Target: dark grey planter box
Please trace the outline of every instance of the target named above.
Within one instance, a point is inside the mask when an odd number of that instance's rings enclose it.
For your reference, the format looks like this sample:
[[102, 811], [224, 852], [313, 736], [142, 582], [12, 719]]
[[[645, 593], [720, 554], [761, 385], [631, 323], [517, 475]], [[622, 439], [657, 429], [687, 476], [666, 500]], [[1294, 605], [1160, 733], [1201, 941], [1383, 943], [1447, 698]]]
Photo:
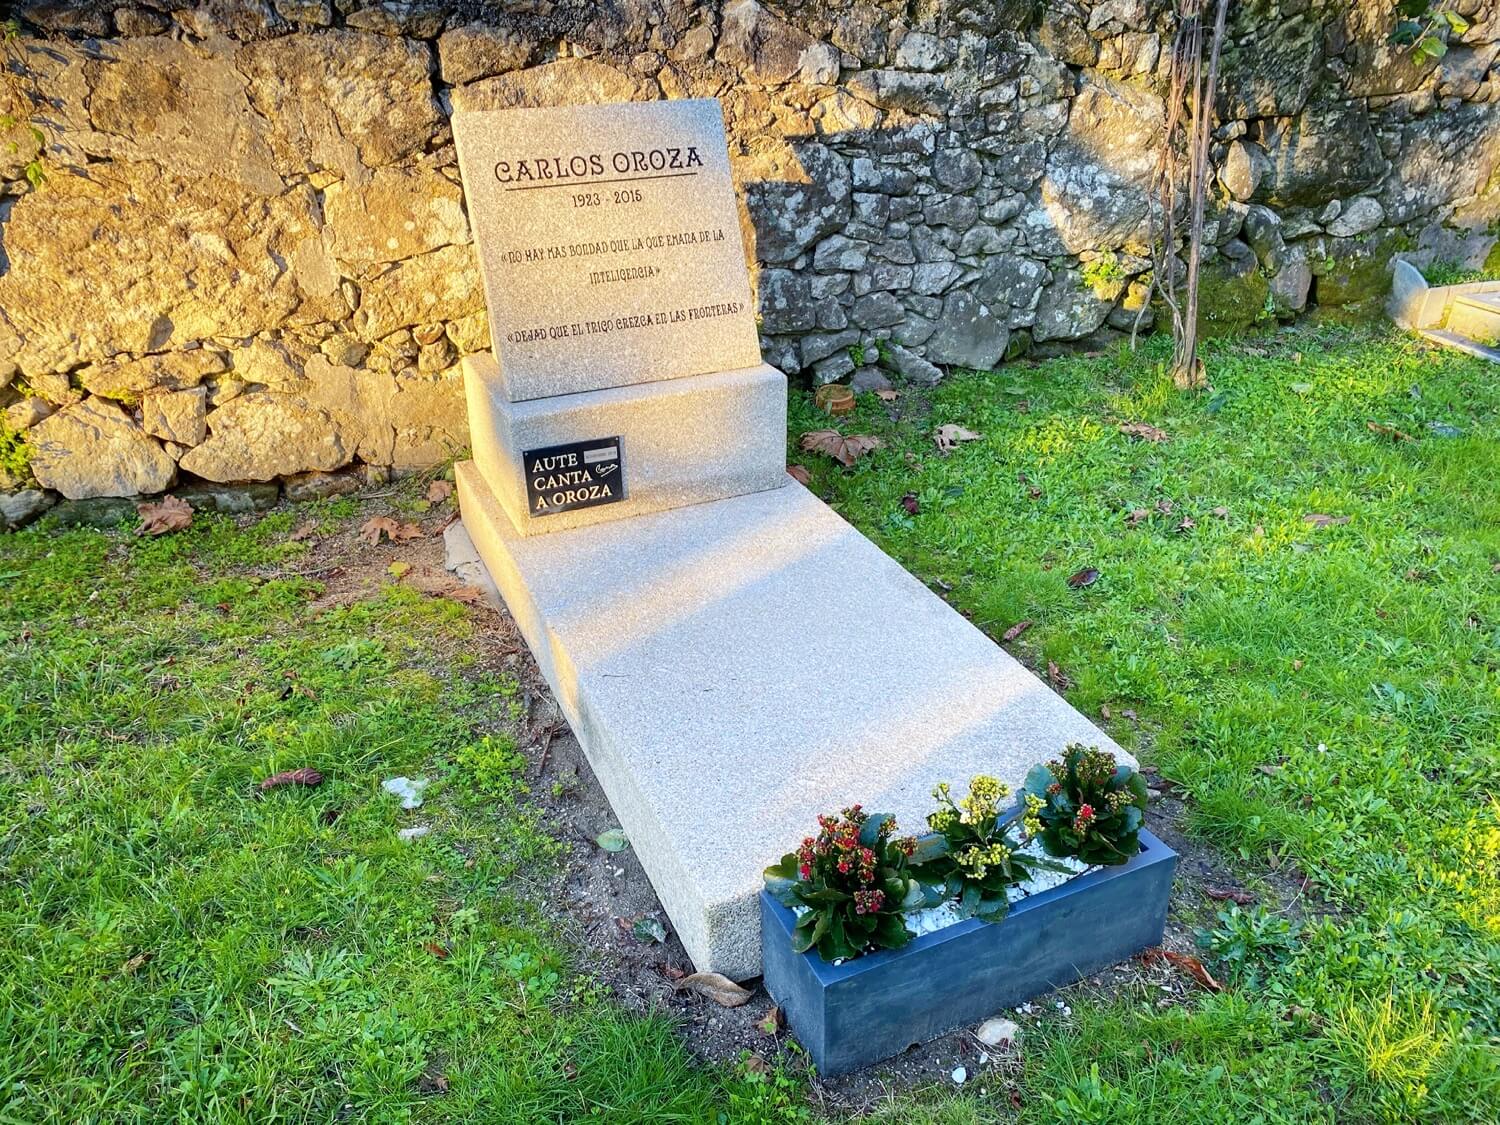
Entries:
[[968, 1023], [975, 1022], [1120, 961], [1161, 942], [1177, 855], [1144, 828], [1140, 834], [1143, 850], [1122, 866], [1099, 869], [1013, 904], [1005, 920], [995, 925], [971, 919], [916, 938], [901, 950], [885, 950], [838, 965], [825, 962], [813, 951], [800, 955], [790, 948], [795, 915], [763, 891], [761, 897], [764, 984], [823, 1076], [832, 1076], [865, 1066]]

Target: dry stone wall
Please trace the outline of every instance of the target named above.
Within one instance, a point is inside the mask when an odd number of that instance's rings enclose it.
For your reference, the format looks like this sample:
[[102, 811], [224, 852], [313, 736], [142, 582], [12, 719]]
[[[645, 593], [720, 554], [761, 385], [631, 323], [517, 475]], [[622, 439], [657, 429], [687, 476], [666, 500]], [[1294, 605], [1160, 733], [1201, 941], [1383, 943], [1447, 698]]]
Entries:
[[[501, 4], [438, 0], [148, 0], [108, 4], [50, 0], [12, 6], [22, 21], [0, 87], [0, 521], [21, 523], [54, 501], [133, 496], [188, 485], [204, 503], [265, 502], [280, 483], [300, 495], [442, 460], [467, 444], [457, 359], [489, 345], [481, 292], [446, 119], [452, 108], [715, 96], [724, 104], [769, 361], [814, 381], [938, 380], [951, 367], [986, 368], [1031, 348], [1095, 342], [1132, 325], [1142, 311], [1151, 221], [1147, 192], [1165, 119], [1162, 95], [1173, 23], [1168, 0], [779, 0], [510, 0]], [[1245, 0], [1235, 3], [1213, 156], [1219, 197], [1210, 215], [1204, 315], [1209, 332], [1371, 301], [1386, 288], [1391, 255], [1476, 265], [1493, 255], [1500, 212], [1497, 4], [1457, 0], [1472, 25], [1439, 62], [1389, 46], [1389, 0]], [[40, 156], [46, 179], [34, 188], [26, 168]]]

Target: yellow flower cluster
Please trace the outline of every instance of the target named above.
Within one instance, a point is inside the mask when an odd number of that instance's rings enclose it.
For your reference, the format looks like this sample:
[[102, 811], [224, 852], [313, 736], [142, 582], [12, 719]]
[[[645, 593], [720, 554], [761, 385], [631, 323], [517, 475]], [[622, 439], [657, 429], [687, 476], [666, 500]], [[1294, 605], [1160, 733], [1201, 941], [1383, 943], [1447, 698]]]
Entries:
[[956, 859], [959, 866], [969, 877], [976, 879], [983, 879], [990, 868], [1004, 864], [1011, 855], [1010, 850], [998, 842], [987, 845], [973, 845], [957, 855]]
[[960, 822], [967, 825], [982, 824], [996, 816], [1001, 801], [1010, 795], [1010, 788], [996, 778], [986, 775], [978, 775], [971, 779], [968, 796], [959, 802]]
[[1023, 831], [1029, 836], [1037, 836], [1041, 830], [1040, 812], [1046, 803], [1038, 796], [1028, 792], [1025, 796], [1025, 811], [1022, 816], [1021, 821]]

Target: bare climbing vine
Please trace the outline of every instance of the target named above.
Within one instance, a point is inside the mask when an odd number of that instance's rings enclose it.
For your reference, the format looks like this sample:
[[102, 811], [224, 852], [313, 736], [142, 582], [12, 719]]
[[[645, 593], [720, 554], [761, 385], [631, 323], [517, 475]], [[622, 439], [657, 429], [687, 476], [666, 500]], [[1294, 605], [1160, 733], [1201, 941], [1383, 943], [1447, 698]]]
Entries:
[[[1229, 0], [1218, 0], [1211, 27], [1204, 24], [1213, 0], [1175, 0], [1179, 26], [1171, 48], [1167, 113], [1160, 157], [1151, 188], [1158, 203], [1161, 236], [1153, 239], [1153, 285], [1171, 315], [1174, 346], [1171, 368], [1174, 382], [1181, 389], [1201, 388], [1207, 384], [1198, 349], [1198, 293], [1206, 198], [1210, 182], [1209, 144], [1211, 139], [1221, 51]], [[1204, 65], [1205, 40], [1209, 59]], [[1143, 302], [1141, 316], [1150, 302]]]

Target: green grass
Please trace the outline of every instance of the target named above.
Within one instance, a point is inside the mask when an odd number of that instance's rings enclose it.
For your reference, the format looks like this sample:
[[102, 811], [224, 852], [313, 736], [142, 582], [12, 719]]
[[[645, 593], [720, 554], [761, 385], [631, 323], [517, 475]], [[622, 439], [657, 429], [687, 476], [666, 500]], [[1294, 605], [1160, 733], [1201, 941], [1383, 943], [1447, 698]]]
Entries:
[[[1019, 620], [1035, 621], [1018, 651], [1039, 668], [1054, 660], [1073, 684], [1066, 696], [1090, 715], [1109, 707], [1108, 729], [1189, 793], [1189, 830], [1223, 848], [1246, 872], [1299, 869], [1335, 910], [1297, 927], [1258, 911], [1224, 912], [1190, 901], [1232, 990], [1189, 1009], [1158, 1012], [1144, 994], [1089, 1008], [1026, 1057], [1026, 1119], [1182, 1120], [1188, 1104], [1200, 1120], [1493, 1120], [1500, 1088], [1500, 526], [1500, 382], [1492, 365], [1421, 350], [1406, 340], [1290, 332], [1252, 347], [1216, 346], [1209, 355], [1212, 395], [1180, 395], [1162, 374], [1160, 342], [1141, 355], [1108, 354], [954, 378], [930, 393], [930, 415], [905, 396], [899, 422], [871, 395], [839, 427], [879, 435], [885, 446], [849, 471], [794, 450], [841, 512], [996, 637]], [[929, 436], [939, 424], [957, 423], [984, 436], [942, 457]], [[794, 396], [792, 434], [829, 425], [804, 396]], [[1147, 421], [1171, 435], [1162, 444], [1129, 440], [1117, 425]], [[1099, 582], [1077, 591], [1065, 579], [1085, 567], [1099, 568]], [[1320, 528], [1303, 519], [1310, 513], [1349, 518]], [[1371, 431], [1370, 422], [1400, 429], [1412, 442]]]
[[[461, 605], [394, 587], [366, 601], [314, 613], [315, 584], [297, 576], [265, 577], [306, 549], [285, 539], [305, 511], [272, 514], [244, 531], [228, 520], [201, 516], [189, 532], [151, 541], [89, 531], [29, 531], [0, 541], [0, 741], [0, 1121], [193, 1121], [710, 1121], [738, 1106], [748, 1120], [787, 1097], [757, 1075], [695, 1068], [667, 1018], [627, 1016], [569, 966], [568, 953], [533, 905], [561, 850], [531, 807], [515, 744], [518, 685], [435, 653], [436, 641], [462, 641], [472, 628]], [[379, 782], [400, 773], [433, 778], [420, 818], [433, 832], [408, 844], [396, 832], [410, 822]], [[256, 794], [259, 778], [307, 764], [327, 775], [321, 787]], [[353, 511], [329, 509], [325, 528]]]
[[[1297, 334], [1210, 353], [1213, 396], [1180, 396], [1159, 373], [1161, 354], [1080, 358], [951, 379], [895, 422], [872, 395], [837, 425], [887, 443], [849, 472], [798, 453], [842, 512], [992, 633], [1034, 620], [1015, 650], [1038, 668], [1053, 660], [1073, 682], [1067, 697], [1153, 763], [1188, 793], [1189, 827], [1264, 894], [1263, 905], [1226, 910], [1184, 889], [1173, 909], [1204, 932], [1204, 954], [1228, 989], [1168, 1007], [1144, 984], [1026, 1023], [1020, 1068], [901, 1095], [872, 1118], [907, 1125], [993, 1121], [1484, 1121], [1500, 1101], [1500, 746], [1500, 382], [1484, 364], [1387, 338]], [[165, 539], [34, 528], [0, 543], [0, 1121], [784, 1121], [811, 1109], [796, 1069], [697, 1066], [667, 1017], [626, 1014], [586, 975], [537, 902], [561, 851], [527, 789], [518, 748], [518, 685], [476, 659], [464, 607], [395, 587], [347, 606], [324, 607], [291, 530], [313, 517], [326, 532], [361, 516], [346, 498], [241, 524], [210, 516]], [[434, 831], [408, 844], [384, 777], [431, 777], [421, 817]], [[1304, 871], [1333, 911], [1275, 908], [1272, 869]], [[323, 786], [255, 795], [258, 778], [304, 764], [326, 773]], [[948, 421], [984, 435], [943, 458], [929, 434]], [[1161, 445], [1127, 440], [1117, 427], [1147, 421], [1169, 432]], [[795, 393], [792, 434], [830, 423]], [[1083, 591], [1065, 581], [1086, 565], [1103, 576]], [[1371, 420], [1415, 437], [1407, 443], [1370, 431]], [[1308, 512], [1350, 519], [1315, 529]]]

